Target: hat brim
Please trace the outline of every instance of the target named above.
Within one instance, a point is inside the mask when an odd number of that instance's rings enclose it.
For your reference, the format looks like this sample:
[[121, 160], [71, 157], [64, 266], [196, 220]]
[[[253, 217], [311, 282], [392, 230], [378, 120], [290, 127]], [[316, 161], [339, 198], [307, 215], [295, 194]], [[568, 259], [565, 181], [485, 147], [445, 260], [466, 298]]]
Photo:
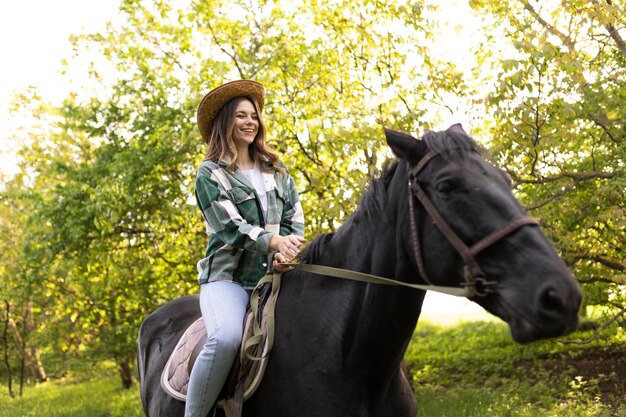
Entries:
[[236, 80], [221, 85], [212, 90], [203, 97], [197, 109], [197, 122], [200, 133], [204, 140], [208, 142], [210, 128], [214, 119], [221, 108], [232, 99], [240, 97], [251, 97], [255, 99], [259, 106], [259, 111], [263, 110], [265, 98], [265, 88], [259, 82], [251, 80]]

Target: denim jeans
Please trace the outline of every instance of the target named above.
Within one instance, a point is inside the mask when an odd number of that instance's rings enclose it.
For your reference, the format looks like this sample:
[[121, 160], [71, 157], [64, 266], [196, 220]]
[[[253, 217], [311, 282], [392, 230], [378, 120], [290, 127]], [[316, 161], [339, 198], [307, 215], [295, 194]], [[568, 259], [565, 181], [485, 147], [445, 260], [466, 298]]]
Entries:
[[206, 417], [217, 398], [227, 378], [240, 346], [243, 332], [244, 318], [249, 300], [249, 294], [241, 285], [228, 281], [215, 281], [200, 285], [200, 306], [208, 337], [203, 349], [197, 358], [192, 370], [189, 381], [185, 411], [185, 417]]

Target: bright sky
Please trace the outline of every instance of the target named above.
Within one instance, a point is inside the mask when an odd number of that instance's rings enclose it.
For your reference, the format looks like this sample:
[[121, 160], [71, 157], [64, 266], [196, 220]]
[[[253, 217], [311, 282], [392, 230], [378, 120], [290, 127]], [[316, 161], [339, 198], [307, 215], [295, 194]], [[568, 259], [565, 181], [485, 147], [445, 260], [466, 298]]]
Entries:
[[69, 35], [84, 32], [90, 32], [104, 27], [105, 23], [115, 15], [119, 4], [117, 0], [0, 0], [0, 54], [3, 63], [0, 67], [0, 144], [0, 172], [12, 173], [16, 170], [14, 153], [17, 144], [7, 138], [15, 125], [8, 116], [9, 105], [14, 92], [23, 90], [30, 86], [36, 87], [39, 94], [47, 100], [57, 102], [64, 98], [66, 91], [60, 73], [62, 59], [71, 56], [71, 46], [68, 40]]
[[[68, 91], [60, 74], [62, 59], [71, 57], [71, 46], [68, 40], [69, 35], [97, 31], [116, 15], [120, 0], [0, 0], [0, 54], [3, 63], [0, 67], [0, 172], [11, 173], [15, 171], [15, 156], [16, 144], [7, 137], [13, 127], [8, 116], [8, 109], [13, 92], [21, 91], [33, 85], [42, 97], [54, 103], [63, 99]], [[468, 17], [467, 0], [448, 0], [445, 17], [450, 19], [453, 27], [441, 50], [451, 57], [462, 60], [467, 47], [467, 42], [475, 38], [471, 21]], [[424, 306], [424, 316], [435, 321], [452, 321], [456, 319], [485, 317], [480, 307], [464, 299], [429, 293]], [[468, 116], [461, 114], [447, 117], [446, 124], [467, 120]]]
[[59, 69], [61, 58], [70, 56], [71, 48], [68, 38], [70, 34], [95, 31], [104, 27], [105, 23], [115, 15], [119, 4], [119, 0], [21, 0], [17, 1], [0, 0], [0, 51], [4, 64], [0, 69], [1, 76], [0, 91], [1, 101], [4, 105], [7, 97], [13, 90], [19, 90], [30, 85], [36, 85], [43, 96], [60, 99], [65, 93], [60, 83]]

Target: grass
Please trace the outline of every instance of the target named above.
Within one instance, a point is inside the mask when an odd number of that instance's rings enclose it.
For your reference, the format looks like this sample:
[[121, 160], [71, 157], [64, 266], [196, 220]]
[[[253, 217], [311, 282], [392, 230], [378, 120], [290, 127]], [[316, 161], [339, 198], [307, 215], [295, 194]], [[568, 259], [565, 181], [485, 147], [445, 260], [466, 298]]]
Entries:
[[107, 372], [103, 377], [86, 381], [79, 380], [73, 381], [64, 380], [49, 382], [32, 386], [26, 387], [22, 397], [10, 398], [6, 386], [1, 386], [0, 399], [0, 417], [143, 417], [139, 396], [139, 391], [136, 385], [134, 389], [128, 390], [122, 389], [120, 379], [114, 372]]
[[[406, 356], [418, 405], [418, 416], [439, 417], [482, 417], [486, 416], [553, 417], [610, 417], [626, 415], [626, 402], [619, 394], [615, 394], [618, 402], [610, 394], [600, 390], [602, 376], [579, 375], [569, 364], [584, 352], [621, 343], [619, 334], [614, 334], [589, 346], [581, 346], [557, 340], [541, 341], [526, 345], [513, 343], [506, 324], [498, 322], [467, 322], [456, 326], [444, 326], [426, 323], [419, 323]], [[585, 338], [581, 333], [574, 337]]]
[[[618, 391], [612, 398], [607, 390], [608, 383], [619, 376], [579, 374], [573, 365], [586, 352], [608, 349], [624, 344], [624, 333], [616, 329], [590, 345], [582, 346], [555, 340], [537, 342], [527, 345], [513, 343], [505, 324], [492, 321], [476, 321], [450, 325], [420, 322], [407, 351], [406, 358], [418, 404], [418, 417], [613, 417], [626, 415], [626, 398]], [[22, 397], [12, 399], [8, 396], [6, 386], [0, 385], [0, 417], [139, 417], [143, 416], [137, 386], [130, 390], [123, 390], [114, 367], [104, 365], [92, 376], [87, 377], [83, 375], [26, 387]], [[588, 335], [579, 333], [573, 337], [583, 339]]]

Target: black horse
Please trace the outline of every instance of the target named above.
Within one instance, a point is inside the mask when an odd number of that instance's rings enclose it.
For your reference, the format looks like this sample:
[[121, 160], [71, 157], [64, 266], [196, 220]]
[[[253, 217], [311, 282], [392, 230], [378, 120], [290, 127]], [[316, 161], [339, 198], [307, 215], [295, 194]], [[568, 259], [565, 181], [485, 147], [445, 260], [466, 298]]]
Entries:
[[[336, 233], [322, 235], [307, 246], [300, 257], [303, 262], [360, 271], [402, 281], [457, 287], [464, 285], [474, 286], [477, 294], [471, 299], [508, 323], [514, 340], [522, 343], [565, 334], [576, 328], [581, 297], [580, 288], [536, 222], [530, 219], [512, 194], [507, 176], [484, 159], [476, 143], [456, 124], [445, 131], [427, 133], [421, 141], [399, 132], [387, 131], [387, 142], [398, 158], [367, 190], [358, 209]], [[264, 378], [258, 390], [243, 406], [244, 416], [273, 417], [416, 416], [416, 404], [406, 376], [401, 370], [400, 364], [419, 317], [425, 292], [407, 288], [363, 283], [326, 277], [298, 270], [285, 274], [276, 310], [276, 338]], [[139, 364], [142, 402], [147, 417], [183, 416], [184, 404], [169, 397], [159, 387], [159, 378], [167, 359], [183, 329], [200, 315], [196, 297], [184, 297], [163, 306], [144, 321], [139, 334]]]

